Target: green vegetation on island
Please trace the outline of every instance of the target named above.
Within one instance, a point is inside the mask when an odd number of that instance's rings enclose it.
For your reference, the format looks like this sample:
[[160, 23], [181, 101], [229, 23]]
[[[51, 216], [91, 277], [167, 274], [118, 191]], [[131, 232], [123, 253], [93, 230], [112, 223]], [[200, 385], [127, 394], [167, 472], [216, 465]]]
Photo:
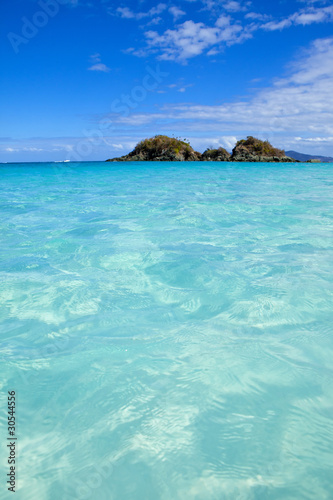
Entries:
[[264, 141], [258, 139], [251, 136], [248, 136], [246, 140], [244, 139], [237, 142], [233, 150], [231, 160], [234, 161], [277, 161], [281, 161], [282, 157], [286, 161], [285, 159], [287, 158], [284, 151], [274, 147], [266, 140]]
[[201, 157], [200, 153], [195, 151], [186, 140], [181, 140], [177, 138], [171, 138], [165, 135], [157, 135], [154, 137], [145, 139], [139, 142], [134, 149], [134, 150], [127, 155], [117, 158], [106, 161], [200, 161]]
[[230, 161], [231, 155], [224, 148], [220, 147], [217, 149], [209, 148], [205, 150], [203, 154], [201, 156], [201, 161]]
[[186, 139], [182, 140], [174, 137], [171, 138], [165, 135], [156, 135], [156, 136], [142, 140], [136, 146], [133, 151], [124, 156], [107, 160], [111, 162], [128, 161], [220, 161], [251, 162], [293, 162], [298, 161], [285, 155], [284, 151], [274, 147], [267, 141], [260, 140], [251, 136], [237, 142], [231, 154], [222, 147], [216, 149], [210, 148], [206, 149], [202, 154], [194, 150]]

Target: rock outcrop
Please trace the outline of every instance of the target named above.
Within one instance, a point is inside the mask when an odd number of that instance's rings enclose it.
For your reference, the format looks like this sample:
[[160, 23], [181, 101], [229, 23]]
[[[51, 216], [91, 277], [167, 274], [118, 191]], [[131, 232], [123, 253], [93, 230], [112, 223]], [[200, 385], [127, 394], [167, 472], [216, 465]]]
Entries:
[[135, 161], [221, 161], [244, 162], [297, 162], [293, 158], [286, 156], [284, 151], [274, 147], [267, 141], [263, 141], [250, 136], [245, 140], [238, 141], [231, 154], [221, 147], [217, 149], [208, 149], [202, 154], [194, 150], [187, 141], [169, 137], [164, 135], [155, 135], [157, 136], [140, 141], [136, 146], [133, 151], [126, 155], [108, 160], [110, 162]]
[[240, 162], [295, 162], [294, 159], [286, 156], [284, 151], [274, 147], [267, 141], [263, 141], [250, 136], [248, 136], [246, 140], [242, 140], [238, 141], [232, 152], [231, 161]]
[[230, 161], [231, 156], [229, 152], [224, 149], [224, 148], [221, 147], [217, 149], [206, 149], [202, 155], [201, 158], [202, 161]]
[[194, 151], [188, 142], [162, 135], [156, 135], [155, 137], [144, 140], [138, 143], [134, 150], [127, 155], [118, 158], [114, 158], [106, 161], [200, 161], [202, 155], [198, 152]]

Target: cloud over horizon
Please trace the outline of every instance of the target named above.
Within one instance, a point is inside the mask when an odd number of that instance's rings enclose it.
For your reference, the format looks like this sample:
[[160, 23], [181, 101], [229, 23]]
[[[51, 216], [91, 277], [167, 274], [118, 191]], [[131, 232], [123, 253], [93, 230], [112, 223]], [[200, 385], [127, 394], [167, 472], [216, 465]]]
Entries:
[[[16, 0], [1, 11], [11, 35], [3, 46], [3, 62], [7, 77], [2, 81], [3, 92], [1, 136], [14, 138], [0, 141], [1, 160], [60, 157], [80, 146], [90, 150], [90, 135], [102, 136], [99, 148], [94, 146], [90, 159], [103, 157], [109, 149], [125, 151], [135, 140], [158, 133], [186, 135], [198, 149], [208, 144], [223, 145], [230, 149], [232, 141], [250, 134], [270, 139], [276, 146], [332, 156], [333, 114], [332, 35], [333, 3], [325, 0], [291, 0], [287, 2], [264, 3], [258, 0], [180, 0], [176, 3], [150, 0], [113, 4], [108, 0], [73, 0], [47, 16], [37, 0], [24, 1]], [[98, 126], [105, 118], [112, 121], [113, 129]], [[16, 37], [17, 52], [10, 40]]]
[[333, 133], [333, 96], [332, 92], [333, 84], [333, 37], [315, 40], [299, 59], [294, 62], [289, 76], [276, 79], [271, 86], [261, 89], [255, 96], [244, 101], [225, 102], [219, 105], [187, 104], [169, 104], [160, 107], [156, 113], [134, 113], [127, 117], [113, 117], [120, 124], [130, 126], [134, 124], [148, 125], [172, 123], [175, 128], [181, 126], [187, 133], [202, 130], [212, 130], [231, 129], [235, 131], [264, 132], [272, 136], [289, 137], [291, 132], [298, 137], [297, 143], [300, 135], [306, 141], [309, 133], [322, 134], [322, 141], [317, 138], [314, 142], [328, 142], [324, 137], [331, 137]]

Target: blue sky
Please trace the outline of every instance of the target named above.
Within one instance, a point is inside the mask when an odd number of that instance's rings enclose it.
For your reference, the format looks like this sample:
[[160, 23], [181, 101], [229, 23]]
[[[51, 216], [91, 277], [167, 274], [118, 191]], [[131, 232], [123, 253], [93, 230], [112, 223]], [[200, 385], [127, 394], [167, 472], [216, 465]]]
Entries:
[[1, 55], [3, 74], [0, 85], [1, 105], [0, 161], [102, 160], [127, 153], [142, 138], [162, 133], [188, 139], [197, 150], [202, 151], [208, 146], [232, 148], [237, 140], [251, 134], [271, 141], [275, 146], [308, 153], [333, 155], [333, 2], [319, 0], [277, 1], [195, 0], [120, 2], [105, 0], [3, 0], [0, 7]]

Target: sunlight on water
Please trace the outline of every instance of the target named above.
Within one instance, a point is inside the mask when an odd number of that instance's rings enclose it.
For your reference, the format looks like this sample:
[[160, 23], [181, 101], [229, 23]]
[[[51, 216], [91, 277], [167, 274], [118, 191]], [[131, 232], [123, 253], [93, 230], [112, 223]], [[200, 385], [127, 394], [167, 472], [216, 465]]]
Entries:
[[[7, 390], [17, 390], [18, 474], [16, 500], [257, 500], [332, 499], [333, 399], [333, 274], [333, 165], [173, 163], [123, 164], [89, 163], [83, 164], [1, 165], [1, 261], [1, 434], [5, 443]], [[6, 450], [1, 446], [2, 469], [7, 473]], [[2, 498], [13, 498], [9, 492]]]

